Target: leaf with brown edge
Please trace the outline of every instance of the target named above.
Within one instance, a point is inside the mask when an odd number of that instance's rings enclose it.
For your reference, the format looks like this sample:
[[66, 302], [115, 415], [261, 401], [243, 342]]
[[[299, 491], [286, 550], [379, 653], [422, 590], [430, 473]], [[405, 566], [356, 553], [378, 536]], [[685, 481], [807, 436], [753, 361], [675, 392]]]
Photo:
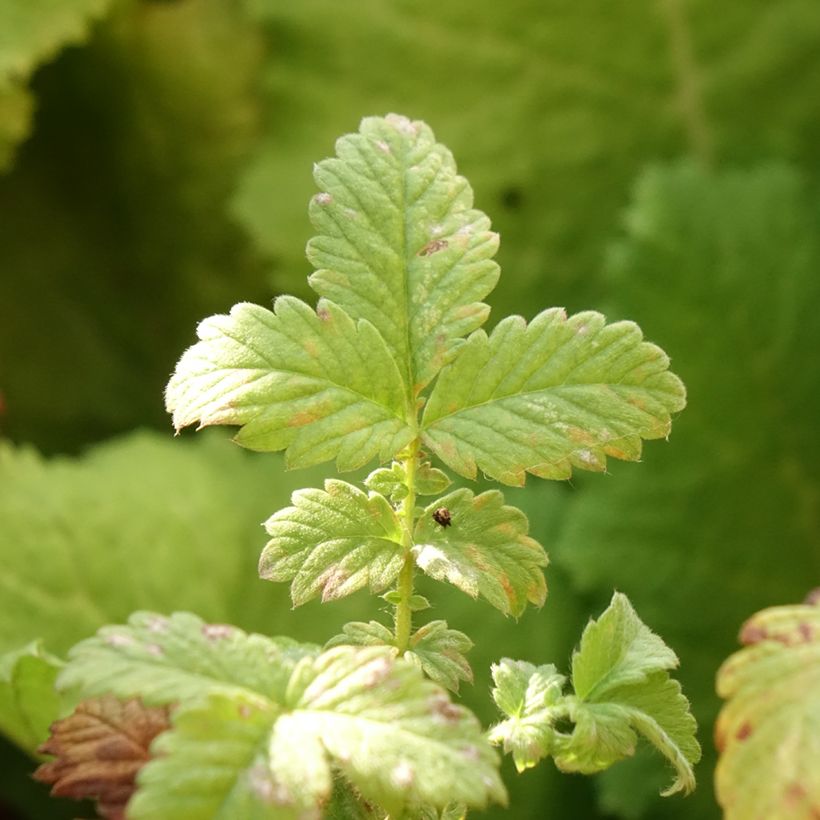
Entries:
[[716, 793], [727, 820], [743, 820], [760, 817], [769, 820], [816, 820], [820, 815], [820, 636], [820, 604], [811, 594], [804, 605], [773, 607], [759, 612], [745, 623], [739, 638], [746, 646], [727, 660], [717, 674], [717, 692], [727, 700], [718, 718], [714, 737], [721, 756], [716, 771]]
[[54, 755], [55, 759], [40, 766], [33, 776], [38, 780], [52, 786], [52, 796], [79, 799], [95, 798], [99, 815], [106, 820], [124, 820], [126, 805], [136, 788], [135, 781], [137, 773], [151, 757], [149, 749], [154, 738], [169, 728], [169, 710], [165, 707], [147, 707], [138, 699], [122, 701], [110, 695], [81, 702], [71, 715], [52, 724], [50, 738], [37, 749], [42, 754]]

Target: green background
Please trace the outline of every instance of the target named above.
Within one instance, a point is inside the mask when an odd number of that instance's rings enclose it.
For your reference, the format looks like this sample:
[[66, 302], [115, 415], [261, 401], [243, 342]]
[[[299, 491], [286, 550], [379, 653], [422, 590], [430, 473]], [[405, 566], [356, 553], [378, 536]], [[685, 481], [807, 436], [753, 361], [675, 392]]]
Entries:
[[[689, 390], [689, 406], [676, 421], [670, 441], [648, 443], [641, 464], [610, 464], [609, 473], [556, 484], [533, 480], [506, 498], [528, 511], [533, 533], [551, 554], [548, 603], [516, 622], [442, 587], [425, 590], [439, 602], [434, 614], [474, 637], [475, 684], [463, 698], [490, 722], [489, 664], [504, 655], [564, 667], [587, 618], [599, 613], [617, 587], [681, 657], [680, 679], [698, 717], [704, 753], [693, 798], [658, 798], [666, 774], [656, 758], [642, 754], [596, 778], [557, 775], [549, 761], [519, 777], [506, 765], [514, 818], [717, 818], [712, 790], [714, 677], [744, 618], [764, 606], [798, 601], [820, 581], [820, 245], [820, 8], [814, 0], [723, 0], [574, 0], [360, 0], [354, 4], [320, 0], [0, 0], [0, 430], [9, 443], [0, 452], [0, 652], [39, 638], [57, 655], [105, 621], [123, 619], [133, 608], [192, 609], [203, 617], [322, 642], [348, 619], [375, 617], [378, 606], [362, 594], [341, 603], [291, 611], [286, 588], [259, 581], [254, 567], [265, 536], [258, 525], [301, 485], [319, 485], [326, 472], [285, 473], [279, 458], [242, 453], [226, 433], [172, 440], [161, 392], [198, 319], [245, 299], [267, 305], [281, 291], [308, 297], [304, 251], [313, 162], [333, 153], [333, 139], [357, 128], [361, 116], [395, 111], [426, 120], [454, 154], [501, 237], [502, 282], [491, 296], [492, 318], [559, 305], [633, 319], [667, 351]], [[44, 803], [44, 791], [27, 779], [32, 763], [8, 744], [2, 750], [0, 802], [24, 818], [76, 817], [76, 807]]]

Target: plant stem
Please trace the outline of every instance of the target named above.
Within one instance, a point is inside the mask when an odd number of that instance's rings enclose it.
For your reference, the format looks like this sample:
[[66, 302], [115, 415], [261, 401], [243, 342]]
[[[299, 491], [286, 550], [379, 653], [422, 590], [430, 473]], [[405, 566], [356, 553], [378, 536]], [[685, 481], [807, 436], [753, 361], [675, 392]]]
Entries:
[[412, 626], [411, 600], [414, 588], [414, 558], [411, 551], [413, 544], [414, 511], [416, 503], [415, 480], [419, 456], [419, 442], [416, 438], [410, 446], [408, 458], [404, 460], [406, 478], [407, 494], [403, 501], [400, 513], [403, 528], [402, 543], [404, 563], [399, 575], [398, 583], [399, 601], [396, 605], [395, 620], [395, 639], [400, 655], [408, 649]]

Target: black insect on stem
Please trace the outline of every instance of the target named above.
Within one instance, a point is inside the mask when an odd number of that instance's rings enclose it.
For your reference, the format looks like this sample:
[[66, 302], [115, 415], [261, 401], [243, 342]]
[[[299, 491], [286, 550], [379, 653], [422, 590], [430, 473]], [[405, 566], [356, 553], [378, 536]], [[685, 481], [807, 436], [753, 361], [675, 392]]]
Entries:
[[432, 517], [437, 523], [443, 527], [451, 526], [452, 520], [450, 512], [446, 507], [441, 507], [435, 510]]

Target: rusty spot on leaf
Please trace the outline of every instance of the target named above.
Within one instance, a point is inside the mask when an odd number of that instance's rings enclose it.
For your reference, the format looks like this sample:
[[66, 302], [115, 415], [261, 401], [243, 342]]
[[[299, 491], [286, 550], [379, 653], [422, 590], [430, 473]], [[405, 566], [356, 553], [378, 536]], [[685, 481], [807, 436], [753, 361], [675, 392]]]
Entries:
[[433, 239], [418, 251], [418, 256], [426, 257], [447, 248], [449, 244], [446, 239]]
[[52, 786], [51, 795], [81, 800], [91, 798], [96, 800], [99, 815], [106, 820], [124, 820], [126, 804], [135, 790], [136, 774], [151, 757], [149, 747], [155, 737], [170, 727], [167, 707], [147, 707], [138, 699], [122, 701], [108, 695], [104, 697], [81, 702], [70, 716], [53, 724], [50, 737], [37, 751], [42, 754], [54, 755], [55, 759], [40, 766], [34, 774], [35, 779]]
[[745, 645], [755, 644], [767, 639], [769, 636], [767, 629], [754, 623], [749, 623], [743, 627], [740, 637], [740, 642]]
[[329, 310], [325, 307], [319, 307], [317, 310], [317, 315], [320, 320], [324, 322], [329, 322], [331, 317]]
[[738, 729], [735, 736], [738, 741], [742, 741], [747, 739], [752, 733], [753, 729], [752, 725], [748, 722], [744, 722]]

